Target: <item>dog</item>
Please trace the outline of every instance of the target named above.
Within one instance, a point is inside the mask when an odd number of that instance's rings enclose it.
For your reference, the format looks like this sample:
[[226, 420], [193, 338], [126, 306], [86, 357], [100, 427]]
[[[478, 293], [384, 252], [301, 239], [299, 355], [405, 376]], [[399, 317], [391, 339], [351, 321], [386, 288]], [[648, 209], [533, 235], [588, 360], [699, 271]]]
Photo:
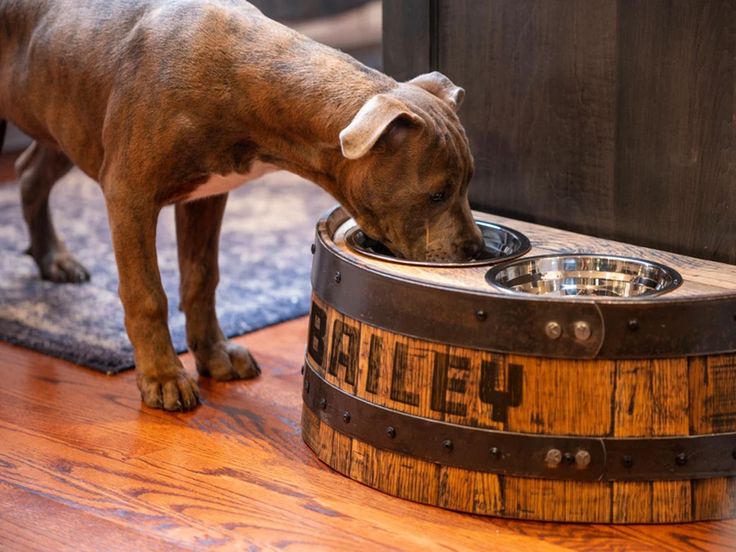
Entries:
[[138, 387], [145, 405], [172, 411], [193, 409], [199, 402], [198, 383], [185, 372], [173, 348], [167, 322], [167, 302], [158, 271], [155, 244], [156, 219], [162, 207], [174, 203], [180, 271], [180, 308], [186, 315], [187, 342], [200, 375], [222, 380], [255, 378], [261, 371], [247, 349], [227, 342], [215, 315], [215, 291], [218, 281], [218, 238], [228, 191], [268, 172], [284, 168], [318, 184], [343, 205], [370, 238], [383, 242], [397, 256], [415, 260], [458, 261], [477, 255], [484, 243], [473, 220], [466, 193], [474, 169], [468, 141], [456, 112], [465, 92], [437, 71], [401, 83], [271, 20], [242, 0], [0, 0], [0, 120], [10, 120], [36, 140], [17, 162], [24, 216], [30, 233], [30, 252], [43, 278], [57, 282], [85, 282], [90, 276], [55, 233], [47, 201], [53, 184], [74, 165], [99, 182], [104, 195], [119, 277], [119, 293], [124, 309], [126, 329], [134, 349]]

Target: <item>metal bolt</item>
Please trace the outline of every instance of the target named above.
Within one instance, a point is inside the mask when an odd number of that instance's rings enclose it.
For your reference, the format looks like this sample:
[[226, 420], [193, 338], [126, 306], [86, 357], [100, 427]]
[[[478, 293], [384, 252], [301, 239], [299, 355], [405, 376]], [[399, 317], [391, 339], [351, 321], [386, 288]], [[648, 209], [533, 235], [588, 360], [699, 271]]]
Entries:
[[349, 412], [347, 411], [343, 413], [343, 419], [345, 423], [349, 423], [351, 420], [351, 416]]
[[591, 460], [591, 456], [589, 452], [584, 450], [579, 450], [575, 455], [575, 462], [577, 466], [582, 468], [586, 467], [590, 464]]
[[637, 331], [639, 328], [639, 321], [636, 319], [632, 319], [628, 321], [628, 327], [630, 331]]
[[585, 321], [579, 321], [574, 324], [574, 334], [577, 340], [582, 341], [587, 341], [592, 336], [592, 331], [590, 327]]
[[393, 439], [396, 435], [396, 430], [394, 427], [390, 426], [388, 428], [387, 426], [386, 432], [389, 437]]
[[480, 321], [484, 321], [486, 320], [488, 315], [487, 315], [486, 311], [485, 311], [481, 309], [481, 310], [476, 311], [476, 318]]
[[545, 463], [550, 467], [555, 467], [559, 465], [562, 460], [562, 452], [557, 449], [550, 449], [547, 453], [545, 459]]
[[683, 466], [687, 463], [688, 459], [686, 454], [684, 453], [678, 453], [675, 458], [675, 463], [679, 466]]
[[323, 397], [320, 401], [320, 407], [324, 410], [326, 410], [327, 406], [327, 400], [324, 398]]
[[448, 450], [452, 450], [453, 448], [453, 443], [450, 439], [443, 441], [443, 447]]
[[340, 272], [338, 270], [335, 274], [334, 279], [335, 283], [339, 284], [341, 282], [342, 276]]
[[500, 459], [502, 456], [500, 449], [496, 447], [491, 447], [490, 452], [491, 456], [495, 459]]
[[566, 464], [570, 465], [575, 463], [575, 457], [572, 453], [568, 452], [565, 452], [563, 456], [564, 460]]
[[622, 457], [622, 463], [625, 468], [631, 468], [633, 464], [633, 459], [630, 455], [626, 455]]
[[559, 338], [562, 333], [562, 329], [559, 323], [555, 321], [551, 321], [547, 323], [545, 328], [545, 332], [548, 338], [555, 340]]
[[314, 255], [316, 251], [316, 245], [313, 243], [310, 248], [312, 254]]

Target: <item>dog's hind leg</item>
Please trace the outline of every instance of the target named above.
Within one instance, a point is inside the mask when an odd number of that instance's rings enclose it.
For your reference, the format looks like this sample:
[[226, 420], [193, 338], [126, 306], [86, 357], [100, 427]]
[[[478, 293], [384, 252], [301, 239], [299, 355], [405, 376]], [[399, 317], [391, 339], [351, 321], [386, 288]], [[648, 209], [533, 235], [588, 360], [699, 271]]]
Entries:
[[56, 234], [49, 209], [49, 196], [54, 183], [71, 169], [72, 164], [66, 155], [59, 151], [33, 142], [29, 148], [22, 154], [16, 163], [16, 169], [20, 178], [21, 195], [23, 212], [30, 236], [30, 245], [27, 251], [35, 260], [43, 279], [62, 283], [66, 282], [77, 283], [89, 280], [88, 272], [68, 251], [64, 243]]
[[228, 194], [223, 194], [186, 203], [177, 204], [175, 209], [177, 238], [180, 273], [180, 309], [186, 314], [186, 328], [188, 345], [195, 358], [198, 372], [204, 376], [210, 376], [218, 380], [247, 379], [260, 375], [260, 369], [247, 349], [229, 342], [224, 336], [217, 319], [215, 309], [215, 293], [219, 278], [218, 259], [218, 246], [221, 223]]

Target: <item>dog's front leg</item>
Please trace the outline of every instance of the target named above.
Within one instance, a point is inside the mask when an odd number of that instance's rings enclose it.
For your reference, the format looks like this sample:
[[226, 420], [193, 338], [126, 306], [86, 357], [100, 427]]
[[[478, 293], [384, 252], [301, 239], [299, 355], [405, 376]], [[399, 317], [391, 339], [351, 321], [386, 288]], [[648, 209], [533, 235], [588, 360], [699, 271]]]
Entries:
[[167, 299], [161, 282], [156, 253], [156, 221], [161, 207], [149, 198], [141, 197], [140, 190], [129, 187], [122, 181], [104, 182], [104, 188], [113, 243], [120, 281], [119, 290], [124, 309], [126, 330], [134, 348], [137, 382], [143, 400], [147, 406], [173, 411], [193, 409], [199, 402], [199, 393], [197, 383], [186, 374], [173, 348], [168, 327], [168, 314]]
[[246, 348], [228, 342], [218, 324], [215, 308], [215, 293], [219, 278], [218, 259], [218, 247], [221, 223], [227, 198], [227, 193], [191, 202], [176, 204], [176, 224], [180, 274], [180, 308], [185, 314], [188, 346], [195, 358], [198, 372], [204, 376], [211, 376], [218, 380], [247, 379], [258, 375], [261, 371]]

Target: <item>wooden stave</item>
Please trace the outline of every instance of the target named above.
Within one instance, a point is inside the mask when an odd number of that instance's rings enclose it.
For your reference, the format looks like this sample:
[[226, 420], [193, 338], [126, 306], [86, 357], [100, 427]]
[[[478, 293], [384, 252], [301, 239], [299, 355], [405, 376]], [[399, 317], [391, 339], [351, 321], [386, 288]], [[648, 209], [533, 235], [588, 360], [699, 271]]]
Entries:
[[[321, 460], [344, 475], [387, 493], [406, 499], [465, 512], [503, 517], [549, 521], [614, 523], [663, 523], [728, 518], [736, 516], [736, 478], [724, 477], [702, 480], [635, 482], [591, 482], [561, 481], [505, 476], [437, 465], [378, 448], [357, 439], [351, 439], [323, 423], [304, 406], [302, 423], [304, 440]], [[602, 360], [572, 361], [505, 355], [518, 362], [531, 362], [539, 365], [535, 373], [559, 378], [574, 364], [586, 374], [598, 375], [598, 383], [613, 376], [624, 381], [637, 371], [646, 370], [650, 381], [659, 385], [657, 408], [647, 410], [640, 399], [633, 411], [625, 402], [632, 397], [631, 387], [609, 384], [609, 391], [618, 393], [601, 412], [599, 417], [588, 416], [585, 421], [596, 426], [583, 429], [571, 426], [570, 411], [553, 426], [542, 431], [531, 422], [541, 416], [532, 410], [544, 401], [529, 401], [529, 412], [513, 414], [506, 430], [553, 435], [560, 434], [635, 436], [664, 436], [704, 434], [736, 430], [736, 415], [728, 417], [728, 391], [736, 391], [736, 379], [729, 368], [736, 364], [736, 355], [643, 361], [620, 361]], [[409, 407], [388, 397], [384, 388], [382, 397], [368, 396], [359, 389], [365, 389], [366, 336], [380, 334], [386, 338], [426, 347], [479, 356], [500, 355], [483, 351], [463, 351], [447, 346], [425, 342], [376, 328], [344, 316], [315, 296], [313, 301], [328, 312], [328, 329], [338, 320], [361, 328], [360, 358], [357, 378], [352, 386], [321, 368], [321, 376], [345, 391], [397, 410], [429, 418], [463, 423], [455, 416], [433, 412], [429, 408], [429, 367], [425, 366], [419, 395], [424, 394], [418, 407]], [[683, 388], [674, 394], [669, 391], [684, 377], [688, 380], [687, 395], [699, 398], [697, 408], [690, 408], [690, 417], [672, 416], [672, 420], [662, 419], [658, 412], [682, 412]], [[648, 420], [649, 429], [643, 433], [630, 423], [630, 419], [643, 417]], [[583, 402], [606, 406], [594, 393]], [[591, 380], [582, 376], [567, 380], [568, 385]], [[655, 376], [664, 370], [674, 376], [660, 381]], [[477, 427], [500, 427], [480, 418]], [[380, 466], [405, 466], [394, 474]], [[423, 475], [424, 479], [408, 476], [406, 466], [412, 466], [411, 473]], [[704, 386], [699, 383], [718, 380], [718, 385]], [[484, 407], [477, 400], [473, 408], [478, 410]], [[558, 410], [550, 407], [545, 415]]]

